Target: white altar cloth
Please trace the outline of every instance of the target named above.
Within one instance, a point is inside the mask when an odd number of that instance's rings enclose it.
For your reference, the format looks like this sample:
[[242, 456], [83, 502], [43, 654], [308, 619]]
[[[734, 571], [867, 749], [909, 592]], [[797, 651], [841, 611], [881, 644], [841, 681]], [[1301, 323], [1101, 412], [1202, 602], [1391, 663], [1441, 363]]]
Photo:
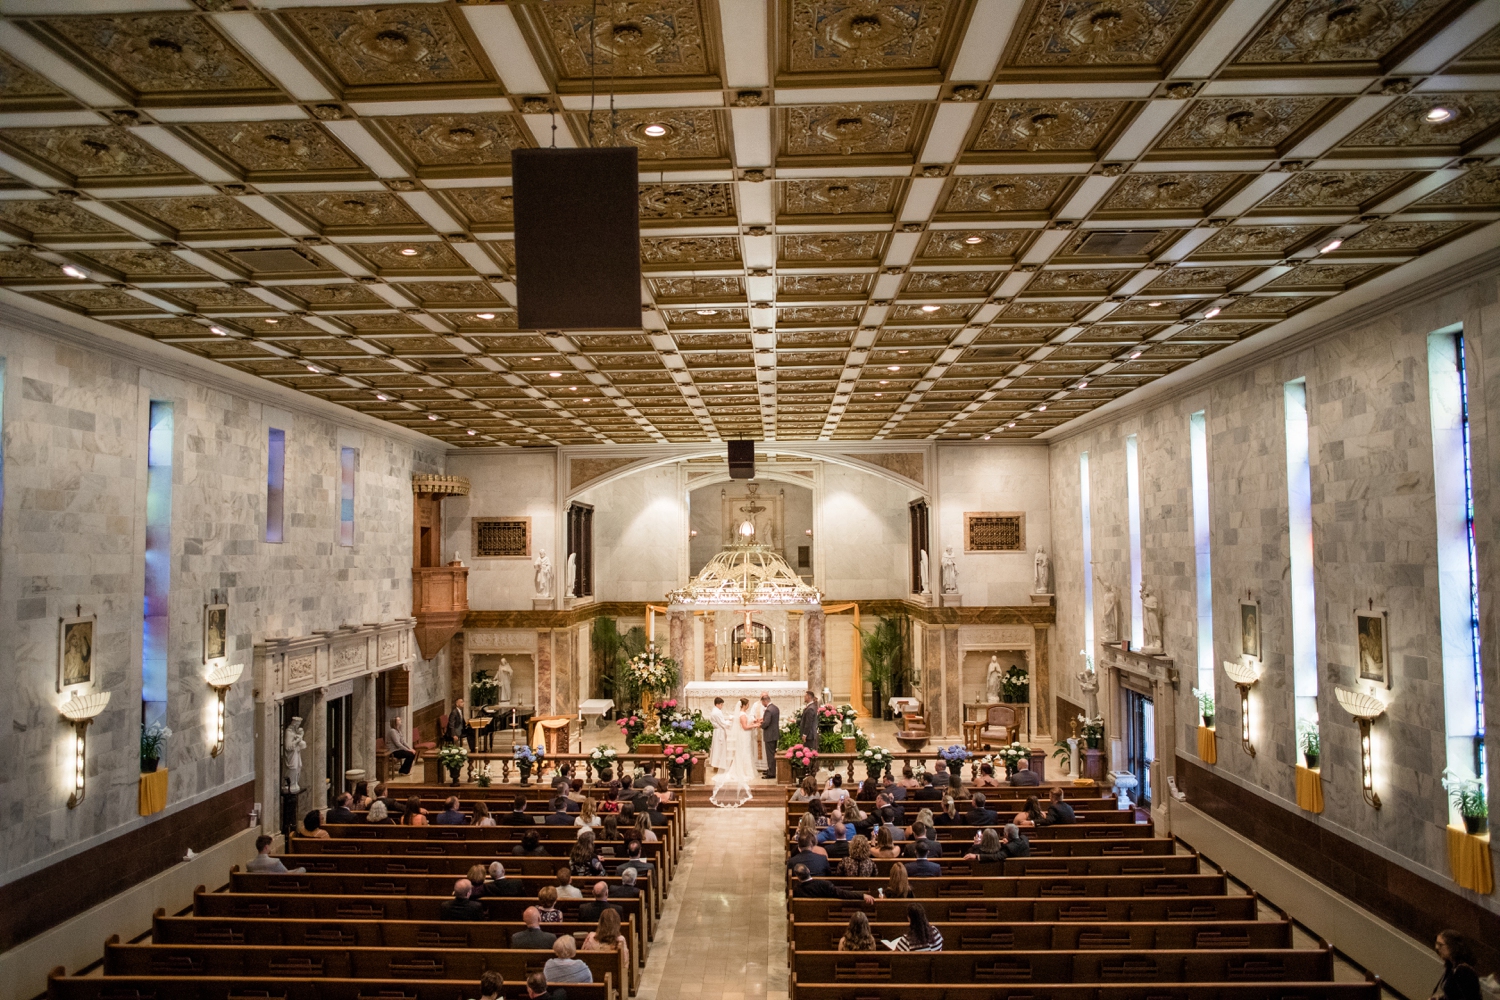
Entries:
[[736, 705], [739, 698], [746, 697], [756, 704], [762, 691], [768, 692], [780, 710], [783, 722], [801, 710], [803, 694], [807, 689], [806, 682], [782, 680], [702, 681], [689, 682], [683, 687], [687, 711], [698, 709], [706, 714], [712, 710], [714, 697], [724, 697], [726, 711]]

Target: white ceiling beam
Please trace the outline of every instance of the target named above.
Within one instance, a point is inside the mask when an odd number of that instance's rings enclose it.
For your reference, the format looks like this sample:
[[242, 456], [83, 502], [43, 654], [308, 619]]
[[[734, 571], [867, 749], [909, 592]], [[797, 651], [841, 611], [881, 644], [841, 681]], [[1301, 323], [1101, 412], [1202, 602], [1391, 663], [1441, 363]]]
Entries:
[[1199, 38], [1187, 55], [1172, 70], [1169, 77], [1194, 79], [1211, 76], [1229, 56], [1238, 50], [1243, 40], [1255, 27], [1278, 0], [1233, 0]]
[[736, 166], [741, 169], [755, 169], [771, 167], [774, 161], [774, 155], [771, 122], [771, 112], [769, 108], [732, 108], [730, 112]]
[[1500, 0], [1480, 0], [1461, 14], [1424, 45], [1401, 62], [1393, 72], [1398, 74], [1427, 74], [1436, 72], [1500, 23]]
[[922, 151], [922, 161], [932, 163], [947, 163], [957, 159], [962, 150], [964, 141], [971, 127], [978, 105], [971, 103], [950, 103], [939, 104]]
[[1177, 115], [1188, 107], [1186, 103], [1176, 100], [1155, 100], [1147, 104], [1113, 145], [1104, 160], [1132, 160], [1142, 155]]
[[298, 101], [330, 101], [335, 97], [328, 89], [275, 35], [257, 13], [245, 11], [220, 13], [210, 15], [217, 27], [221, 29], [258, 63], [260, 69], [272, 79], [277, 81]]
[[203, 155], [185, 141], [161, 126], [142, 126], [133, 130], [134, 135], [148, 143], [198, 177], [211, 183], [228, 183], [238, 181], [240, 178]]
[[1017, 19], [1023, 7], [1022, 0], [977, 0], [969, 23], [950, 71], [952, 79], [958, 81], [991, 80]]
[[409, 171], [395, 159], [365, 126], [363, 122], [357, 120], [325, 121], [324, 126], [376, 175], [383, 178], [407, 177]]
[[1395, 97], [1368, 95], [1357, 98], [1333, 118], [1302, 141], [1288, 154], [1289, 158], [1306, 158], [1320, 156], [1336, 145], [1356, 129], [1395, 101]]
[[513, 12], [507, 5], [492, 4], [488, 5], [464, 5], [459, 8], [462, 12], [493, 66], [499, 74], [507, 92], [512, 94], [545, 95], [552, 89], [532, 54]]

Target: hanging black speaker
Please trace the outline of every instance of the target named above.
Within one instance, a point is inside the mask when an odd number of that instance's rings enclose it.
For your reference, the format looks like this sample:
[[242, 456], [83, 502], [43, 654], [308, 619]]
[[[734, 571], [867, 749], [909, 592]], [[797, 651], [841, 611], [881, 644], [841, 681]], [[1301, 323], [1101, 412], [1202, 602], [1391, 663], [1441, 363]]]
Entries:
[[755, 474], [755, 442], [751, 440], [727, 440], [729, 471], [732, 479], [753, 479]]
[[513, 199], [518, 325], [523, 330], [641, 329], [637, 149], [627, 147], [598, 149], [519, 149], [512, 152]]

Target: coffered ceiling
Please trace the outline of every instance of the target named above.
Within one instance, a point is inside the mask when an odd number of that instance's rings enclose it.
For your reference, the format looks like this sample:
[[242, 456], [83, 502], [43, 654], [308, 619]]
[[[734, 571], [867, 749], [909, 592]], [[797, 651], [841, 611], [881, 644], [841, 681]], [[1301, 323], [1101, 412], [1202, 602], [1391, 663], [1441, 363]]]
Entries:
[[[252, 0], [0, 0], [0, 296], [44, 302], [459, 445], [1031, 437], [1277, 323], [1455, 239], [1500, 231], [1500, 0], [532, 0], [382, 4]], [[514, 148], [630, 144], [640, 149], [641, 329], [563, 333], [517, 330], [509, 162]]]

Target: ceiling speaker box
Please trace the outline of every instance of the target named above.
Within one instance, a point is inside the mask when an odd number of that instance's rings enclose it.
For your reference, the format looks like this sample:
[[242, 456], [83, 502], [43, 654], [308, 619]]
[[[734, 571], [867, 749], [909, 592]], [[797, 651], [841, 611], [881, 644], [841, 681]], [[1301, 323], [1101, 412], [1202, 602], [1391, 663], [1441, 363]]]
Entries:
[[519, 149], [512, 152], [513, 198], [518, 324], [524, 330], [642, 329], [637, 149], [633, 147], [598, 149]]
[[755, 444], [753, 440], [728, 440], [728, 460], [731, 479], [753, 479], [755, 472]]

